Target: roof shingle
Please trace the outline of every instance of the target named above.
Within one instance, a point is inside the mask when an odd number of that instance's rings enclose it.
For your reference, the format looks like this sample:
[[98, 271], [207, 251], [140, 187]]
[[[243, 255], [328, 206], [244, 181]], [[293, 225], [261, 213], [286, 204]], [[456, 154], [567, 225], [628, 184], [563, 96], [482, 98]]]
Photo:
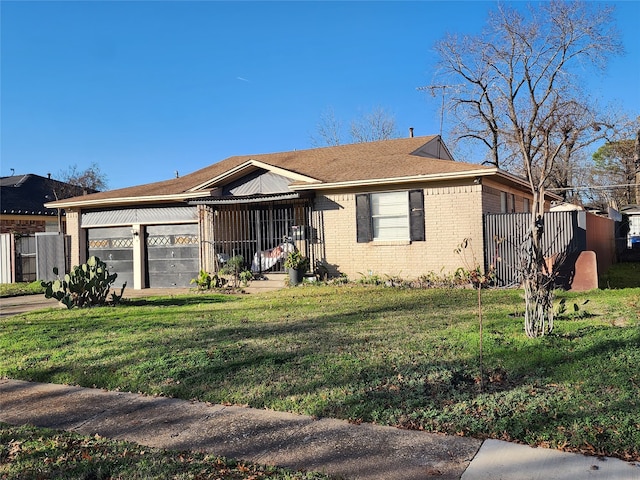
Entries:
[[[424, 146], [435, 140], [440, 141], [438, 136], [407, 138], [286, 152], [251, 155], [233, 156], [184, 176], [164, 181], [98, 193], [81, 197], [87, 202], [129, 199], [140, 197], [173, 196], [183, 194], [250, 161], [255, 161], [317, 180], [322, 184], [329, 184], [408, 177], [426, 175], [451, 174], [490, 169], [480, 165], [426, 157], [420, 150]], [[75, 199], [68, 199], [57, 203], [63, 204]]]

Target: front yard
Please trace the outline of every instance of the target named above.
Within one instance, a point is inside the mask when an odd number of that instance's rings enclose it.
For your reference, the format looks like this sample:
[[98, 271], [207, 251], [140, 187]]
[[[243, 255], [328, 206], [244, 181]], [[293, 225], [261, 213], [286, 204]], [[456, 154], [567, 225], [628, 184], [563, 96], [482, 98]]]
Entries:
[[458, 289], [416, 290], [347, 285], [343, 286], [307, 286], [266, 294], [242, 296], [206, 294], [131, 300], [119, 306], [79, 310], [54, 310], [7, 318], [0, 322], [0, 377], [88, 386], [280, 410], [484, 438], [488, 437], [640, 461], [640, 288], [595, 291], [584, 294], [561, 293], [568, 309], [557, 319], [554, 334], [538, 340], [527, 339], [523, 332], [521, 291], [513, 290], [484, 291], [484, 391], [480, 390], [479, 341], [475, 291]]

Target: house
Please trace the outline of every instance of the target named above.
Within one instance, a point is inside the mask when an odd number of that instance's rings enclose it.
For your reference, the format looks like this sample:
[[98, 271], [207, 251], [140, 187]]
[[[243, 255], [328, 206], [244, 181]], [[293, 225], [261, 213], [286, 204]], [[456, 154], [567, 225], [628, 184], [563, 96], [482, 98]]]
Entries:
[[59, 198], [69, 197], [83, 194], [82, 188], [47, 177], [31, 174], [15, 175], [0, 178], [0, 233], [32, 234], [42, 232], [56, 232], [64, 230], [64, 218], [65, 212], [56, 208], [48, 208], [43, 205]]
[[628, 249], [635, 250], [640, 250], [640, 205], [629, 205], [622, 208], [620, 212], [625, 215], [628, 220], [628, 225], [629, 229], [627, 235], [627, 241], [626, 245]]
[[[60, 198], [82, 195], [84, 191], [82, 187], [52, 179], [50, 175], [44, 177], [32, 174], [6, 176], [0, 178], [0, 259], [0, 283], [12, 283], [18, 281], [33, 281], [37, 278], [46, 278], [53, 265], [64, 264], [64, 239], [58, 234], [65, 232], [65, 211], [60, 208], [47, 208], [44, 204]], [[51, 258], [56, 255], [61, 258]], [[43, 271], [39, 273], [39, 266]]]
[[463, 264], [454, 250], [465, 238], [471, 238], [476, 262], [484, 266], [483, 217], [485, 213], [528, 212], [532, 197], [524, 180], [496, 168], [455, 161], [439, 136], [425, 136], [268, 154], [234, 156], [179, 178], [47, 203], [48, 208], [64, 208], [67, 213], [67, 229], [72, 238], [72, 264], [77, 264], [96, 254], [134, 288], [186, 286], [201, 268], [213, 273], [234, 255], [242, 255], [248, 268], [261, 275], [280, 270], [286, 253], [296, 247], [331, 275], [345, 274], [352, 278], [369, 273], [415, 278], [430, 272], [453, 272]]

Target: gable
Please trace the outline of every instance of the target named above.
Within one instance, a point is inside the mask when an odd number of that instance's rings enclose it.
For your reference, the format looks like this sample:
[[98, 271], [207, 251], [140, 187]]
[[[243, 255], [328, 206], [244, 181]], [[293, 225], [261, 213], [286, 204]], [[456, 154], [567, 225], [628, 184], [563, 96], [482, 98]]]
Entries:
[[264, 169], [258, 169], [222, 187], [222, 196], [232, 196], [265, 195], [289, 192], [288, 186], [294, 180]]
[[453, 157], [440, 137], [439, 136], [432, 139], [417, 150], [411, 153], [412, 155], [443, 160], [449, 160], [454, 161]]

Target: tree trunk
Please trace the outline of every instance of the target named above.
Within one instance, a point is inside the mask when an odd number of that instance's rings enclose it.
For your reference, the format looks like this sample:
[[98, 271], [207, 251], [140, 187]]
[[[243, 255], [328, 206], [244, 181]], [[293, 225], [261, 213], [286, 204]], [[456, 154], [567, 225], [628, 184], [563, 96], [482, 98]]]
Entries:
[[548, 266], [544, 256], [542, 241], [544, 230], [544, 191], [538, 191], [534, 192], [529, 237], [529, 241], [525, 242], [523, 250], [523, 282], [525, 301], [525, 331], [528, 337], [535, 338], [551, 332], [553, 328], [553, 301], [554, 287], [552, 271], [552, 267]]
[[636, 136], [634, 152], [635, 179], [635, 201], [636, 205], [640, 205], [640, 131], [638, 131]]

